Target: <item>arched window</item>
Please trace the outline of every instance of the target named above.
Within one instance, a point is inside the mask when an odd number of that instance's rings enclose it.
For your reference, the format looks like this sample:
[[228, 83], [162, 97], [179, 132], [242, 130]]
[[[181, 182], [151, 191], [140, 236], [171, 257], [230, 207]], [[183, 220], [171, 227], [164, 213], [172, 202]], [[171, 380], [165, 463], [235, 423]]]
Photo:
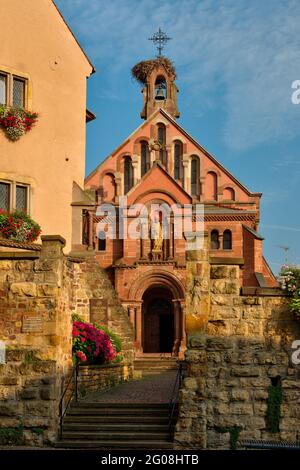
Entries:
[[102, 192], [105, 201], [110, 202], [114, 201], [116, 190], [115, 178], [113, 174], [111, 173], [106, 173], [103, 178], [102, 188]]
[[217, 201], [217, 194], [218, 190], [217, 181], [217, 175], [216, 173], [211, 171], [207, 173], [205, 184], [205, 189], [206, 199], [213, 200]]
[[223, 190], [223, 199], [226, 200], [234, 201], [235, 199], [235, 192], [233, 188], [230, 188], [228, 187]]
[[106, 235], [105, 231], [102, 231], [98, 233], [98, 251], [105, 251], [106, 249]]
[[210, 249], [215, 250], [219, 249], [220, 247], [219, 237], [219, 233], [218, 230], [212, 230], [211, 232], [210, 245]]
[[232, 248], [232, 232], [229, 230], [225, 230], [223, 234], [223, 249], [226, 250], [231, 250]]
[[157, 138], [158, 142], [160, 145], [159, 158], [162, 164], [167, 165], [167, 160], [166, 143], [166, 129], [165, 125], [160, 123], [159, 125], [158, 123], [157, 134]]
[[174, 146], [174, 178], [177, 180], [182, 180], [183, 178], [183, 146], [182, 142], [178, 141], [175, 141]]
[[192, 196], [198, 196], [199, 194], [199, 188], [200, 164], [199, 157], [195, 155], [192, 156], [191, 165], [191, 192]]
[[142, 141], [141, 144], [141, 176], [143, 176], [150, 168], [150, 155], [148, 143], [146, 141]]
[[132, 161], [130, 156], [126, 156], [124, 159], [124, 194], [127, 194], [129, 190], [133, 187], [133, 168]]

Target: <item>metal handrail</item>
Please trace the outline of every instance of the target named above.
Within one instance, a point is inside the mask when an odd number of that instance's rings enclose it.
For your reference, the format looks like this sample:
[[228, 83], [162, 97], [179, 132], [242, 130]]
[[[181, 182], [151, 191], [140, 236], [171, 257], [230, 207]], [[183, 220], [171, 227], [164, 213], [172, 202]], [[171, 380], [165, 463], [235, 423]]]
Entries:
[[[76, 364], [72, 369], [71, 375], [69, 380], [64, 390], [60, 399], [59, 406], [59, 416], [60, 428], [59, 435], [60, 433], [60, 438], [62, 438], [62, 434], [63, 420], [65, 415], [72, 400], [74, 395], [75, 395], [75, 402], [79, 401], [78, 400], [78, 382], [79, 364]], [[65, 408], [63, 407], [64, 403], [64, 398], [73, 380], [73, 379], [75, 375], [75, 384], [74, 388], [70, 394], [69, 398], [66, 404]]]
[[256, 440], [252, 439], [247, 439], [249, 440], [238, 440], [238, 445], [239, 447], [243, 447], [251, 449], [284, 449], [291, 450], [295, 449], [299, 450], [300, 448], [300, 442], [298, 441], [293, 442], [283, 441]]
[[179, 391], [181, 387], [182, 384], [184, 367], [183, 362], [180, 362], [174, 383], [172, 394], [169, 403], [169, 423], [168, 421], [169, 433], [170, 439], [172, 439], [172, 423], [175, 410], [177, 402], [178, 402]]

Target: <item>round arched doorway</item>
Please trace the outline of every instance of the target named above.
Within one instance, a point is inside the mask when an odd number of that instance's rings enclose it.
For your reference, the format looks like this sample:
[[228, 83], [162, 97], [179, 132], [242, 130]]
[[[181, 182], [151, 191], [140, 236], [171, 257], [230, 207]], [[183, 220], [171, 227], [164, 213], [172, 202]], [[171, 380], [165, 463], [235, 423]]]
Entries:
[[175, 333], [175, 326], [172, 291], [165, 287], [152, 286], [146, 290], [143, 295], [142, 322], [142, 347], [144, 353], [171, 353], [174, 347]]

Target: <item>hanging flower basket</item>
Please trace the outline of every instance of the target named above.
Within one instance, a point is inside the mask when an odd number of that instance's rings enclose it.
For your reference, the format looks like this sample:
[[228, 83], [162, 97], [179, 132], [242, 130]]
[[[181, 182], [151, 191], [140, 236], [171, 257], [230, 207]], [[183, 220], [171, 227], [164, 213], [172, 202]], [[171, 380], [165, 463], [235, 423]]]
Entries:
[[33, 126], [37, 121], [38, 115], [37, 113], [30, 112], [20, 108], [9, 107], [2, 105], [0, 107], [0, 126], [4, 131], [8, 139], [15, 141], [17, 140], [27, 132], [31, 130]]
[[41, 229], [39, 225], [34, 221], [33, 221], [29, 215], [22, 211], [16, 211], [9, 213], [9, 212], [0, 210], [0, 236], [9, 240], [25, 243], [30, 243], [35, 241], [41, 233]]

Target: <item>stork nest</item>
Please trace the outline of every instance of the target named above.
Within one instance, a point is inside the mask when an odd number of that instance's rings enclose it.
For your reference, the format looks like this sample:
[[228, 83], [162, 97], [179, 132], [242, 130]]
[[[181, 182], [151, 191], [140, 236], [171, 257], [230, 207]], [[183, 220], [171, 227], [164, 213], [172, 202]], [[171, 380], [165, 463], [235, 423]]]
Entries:
[[158, 66], [163, 66], [166, 70], [168, 74], [173, 75], [174, 79], [176, 79], [176, 71], [172, 61], [167, 58], [163, 56], [161, 56], [151, 60], [142, 61], [137, 64], [133, 67], [131, 71], [132, 75], [136, 80], [142, 84], [145, 84], [149, 75], [154, 69], [160, 67]]

